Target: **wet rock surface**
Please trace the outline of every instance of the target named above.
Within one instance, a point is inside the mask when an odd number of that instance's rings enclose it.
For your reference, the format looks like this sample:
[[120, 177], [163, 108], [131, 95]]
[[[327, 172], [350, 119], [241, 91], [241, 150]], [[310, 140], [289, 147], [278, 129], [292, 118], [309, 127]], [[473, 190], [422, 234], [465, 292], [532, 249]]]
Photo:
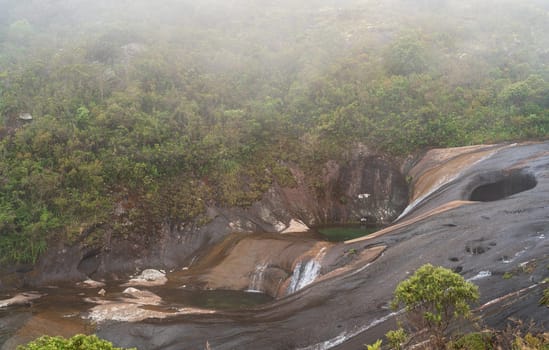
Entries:
[[3, 308], [14, 305], [25, 305], [30, 303], [34, 300], [41, 298], [43, 294], [36, 292], [31, 292], [26, 292], [20, 293], [10, 298], [6, 299], [0, 300], [0, 308]]
[[183, 308], [163, 307], [163, 301], [161, 297], [150, 291], [138, 289], [131, 287], [125, 289], [122, 293], [125, 296], [116, 300], [109, 300], [102, 298], [91, 298], [87, 299], [88, 302], [97, 304], [88, 313], [88, 314], [84, 317], [97, 323], [109, 321], [134, 322], [141, 321], [147, 319], [161, 319], [183, 314], [210, 314], [216, 311], [189, 307]]
[[[362, 349], [362, 344], [372, 342], [394, 325], [394, 318], [387, 306], [396, 285], [421, 265], [429, 263], [454, 269], [480, 286], [481, 298], [478, 308], [486, 304], [493, 305], [478, 311], [485, 314], [488, 325], [503, 326], [509, 316], [533, 318], [546, 323], [546, 309], [539, 307], [537, 301], [542, 285], [537, 285], [548, 277], [549, 227], [549, 143], [495, 146], [480, 150], [476, 148], [464, 149], [448, 159], [434, 159], [430, 164], [437, 164], [439, 176], [446, 177], [447, 181], [427, 186], [416, 194], [417, 198], [423, 197], [394, 228], [389, 227], [383, 234], [345, 244], [341, 253], [349, 249], [383, 244], [388, 248], [373, 262], [360, 265], [337, 275], [319, 281], [291, 295], [252, 310], [197, 318], [183, 316], [157, 323], [144, 321], [136, 324], [119, 324], [98, 330], [99, 334], [124, 346], [136, 346], [146, 349], [185, 349], [202, 348], [207, 340], [213, 349], [253, 348], [262, 349]], [[519, 192], [491, 202], [468, 202], [472, 189], [482, 185], [477, 178], [482, 174], [518, 168], [534, 176], [537, 182], [535, 189]], [[444, 164], [459, 156], [460, 167], [453, 166], [445, 173]], [[522, 290], [521, 297], [509, 298], [499, 301], [501, 297]], [[427, 173], [425, 169], [415, 169], [416, 174]], [[414, 182], [419, 183], [422, 175], [416, 175]], [[511, 274], [512, 278], [502, 278], [506, 272]]]
[[309, 273], [310, 277], [301, 276], [305, 279], [309, 278], [312, 283], [320, 272], [321, 260], [326, 249], [332, 245], [326, 242], [321, 242], [309, 237], [270, 234], [252, 235], [233, 234], [220, 244], [215, 247], [194, 266], [189, 270], [169, 275], [172, 280], [178, 280], [180, 284], [199, 286], [204, 289], [239, 290], [246, 290], [266, 293], [274, 297], [282, 296], [286, 294], [292, 279], [296, 279], [301, 268], [317, 263], [318, 269], [314, 271], [307, 271], [303, 270], [302, 274]]
[[[490, 326], [505, 326], [509, 316], [546, 322], [547, 309], [538, 305], [549, 269], [549, 142], [517, 145], [480, 146], [427, 152], [409, 172], [413, 179], [412, 201], [402, 217], [392, 225], [367, 237], [342, 243], [318, 243], [306, 236], [282, 234], [275, 238], [264, 235], [260, 238], [247, 240], [226, 238], [232, 224], [244, 231], [260, 228], [279, 233], [294, 219], [308, 223], [327, 212], [315, 212], [300, 195], [299, 189], [274, 189], [265, 195], [265, 200], [248, 210], [211, 208], [212, 222], [205, 231], [173, 231], [151, 248], [150, 255], [158, 254], [158, 258], [128, 259], [128, 254], [101, 256], [101, 265], [95, 270], [95, 255], [78, 254], [70, 260], [74, 265], [73, 276], [85, 281], [85, 272], [100, 275], [107, 263], [116, 264], [123, 271], [141, 271], [158, 263], [176, 266], [181, 274], [167, 272], [168, 282], [164, 286], [136, 287], [135, 295], [112, 295], [112, 286], [105, 286], [106, 295], [98, 296], [98, 289], [82, 288], [82, 293], [96, 304], [79, 305], [80, 310], [100, 310], [102, 315], [114, 315], [118, 304], [128, 308], [117, 314], [140, 315], [136, 318], [100, 324], [95, 332], [119, 346], [147, 349], [202, 349], [208, 341], [212, 349], [363, 349], [363, 343], [372, 343], [395, 324], [395, 316], [388, 307], [395, 286], [426, 262], [452, 269], [479, 286], [482, 298], [475, 307]], [[261, 285], [273, 290], [288, 290], [294, 274], [304, 275], [316, 273], [315, 282], [261, 305], [211, 312], [186, 312], [183, 305], [172, 305], [161, 293], [169, 289], [176, 294], [185, 292], [184, 283], [196, 281], [200, 288], [217, 288], [250, 289], [261, 275]], [[333, 165], [326, 174], [326, 178], [349, 179], [353, 185], [340, 187], [329, 193], [354, 193], [358, 202], [369, 199], [369, 180], [356, 181], [356, 175], [341, 176], [344, 165]], [[306, 209], [298, 216], [295, 211], [275, 210], [277, 205], [288, 202]], [[211, 246], [187, 268], [198, 247]], [[357, 173], [387, 178], [381, 170]], [[510, 183], [488, 187], [482, 187], [513, 178]], [[11, 323], [27, 322], [31, 319], [21, 317]], [[483, 193], [480, 197], [472, 196], [480, 187]], [[117, 249], [132, 248], [122, 244]], [[61, 256], [49, 264], [62, 261]]]

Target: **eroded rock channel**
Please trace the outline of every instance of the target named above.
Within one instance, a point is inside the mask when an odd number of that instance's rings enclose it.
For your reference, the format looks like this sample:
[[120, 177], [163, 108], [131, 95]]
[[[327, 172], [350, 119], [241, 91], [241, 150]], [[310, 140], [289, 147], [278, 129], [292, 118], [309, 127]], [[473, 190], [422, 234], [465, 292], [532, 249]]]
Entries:
[[[125, 245], [113, 245], [110, 251], [82, 252], [72, 247], [79, 257], [64, 267], [65, 276], [84, 281], [91, 274], [95, 280], [105, 279], [107, 284], [65, 288], [37, 288], [42, 296], [23, 304], [3, 307], [1, 320], [9, 331], [4, 334], [5, 348], [24, 338], [38, 318], [49, 318], [51, 326], [66, 319], [76, 320], [80, 331], [93, 331], [121, 346], [135, 346], [141, 349], [202, 349], [207, 341], [213, 349], [255, 348], [260, 349], [358, 349], [382, 335], [394, 321], [387, 304], [396, 285], [412, 271], [427, 262], [448, 267], [479, 285], [482, 299], [476, 307], [490, 325], [503, 326], [509, 316], [545, 320], [547, 310], [538, 306], [537, 302], [548, 274], [549, 232], [549, 143], [484, 146], [429, 151], [405, 173], [413, 180], [408, 208], [408, 187], [398, 167], [381, 157], [357, 153], [345, 164], [328, 163], [324, 174], [325, 194], [322, 198], [311, 194], [302, 173], [293, 168], [298, 185], [294, 188], [273, 187], [260, 202], [248, 209], [210, 208], [211, 223], [197, 232], [168, 228], [161, 241], [137, 257], [121, 252]], [[363, 218], [386, 224], [385, 228], [367, 236], [344, 242], [328, 242], [308, 233], [294, 232], [321, 223], [358, 221]], [[36, 287], [57, 281], [63, 270], [59, 267], [52, 272], [48, 267], [67, 260], [62, 254], [53, 254], [26, 277], [30, 278], [41, 272], [45, 273], [34, 281]], [[136, 276], [133, 283], [124, 274], [129, 268], [141, 271], [148, 267], [165, 268], [165, 284], [146, 284], [156, 279]], [[64, 309], [47, 304], [68, 291], [76, 306]], [[518, 293], [518, 298], [504, 298], [511, 293]], [[223, 305], [223, 300], [233, 301], [233, 305]], [[511, 273], [513, 278], [503, 278], [504, 273]]]

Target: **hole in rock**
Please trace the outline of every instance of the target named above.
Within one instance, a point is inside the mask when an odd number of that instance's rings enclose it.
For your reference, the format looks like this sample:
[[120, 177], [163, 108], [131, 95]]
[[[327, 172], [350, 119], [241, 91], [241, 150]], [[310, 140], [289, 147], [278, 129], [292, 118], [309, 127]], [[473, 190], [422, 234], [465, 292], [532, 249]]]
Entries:
[[506, 255], [503, 255], [502, 257], [498, 259], [499, 262], [508, 263], [510, 262], [510, 257]]
[[91, 276], [98, 268], [100, 264], [100, 260], [99, 255], [102, 249], [97, 248], [91, 250], [85, 254], [77, 266], [77, 270], [89, 276]]
[[485, 253], [488, 249], [482, 246], [466, 246], [465, 251], [473, 255], [479, 255]]
[[512, 195], [518, 193], [532, 189], [537, 185], [537, 181], [533, 175], [516, 171], [506, 175], [501, 173], [487, 175], [480, 181], [488, 182], [477, 187], [473, 190], [468, 200], [486, 202], [500, 200]]

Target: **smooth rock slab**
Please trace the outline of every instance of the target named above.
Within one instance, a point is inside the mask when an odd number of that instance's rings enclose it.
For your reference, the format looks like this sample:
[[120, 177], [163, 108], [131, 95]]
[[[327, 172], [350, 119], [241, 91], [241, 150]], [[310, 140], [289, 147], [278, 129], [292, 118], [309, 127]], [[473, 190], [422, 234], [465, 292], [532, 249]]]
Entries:
[[309, 227], [299, 220], [291, 219], [290, 223], [289, 224], [285, 229], [280, 232], [282, 233], [296, 233], [305, 232], [309, 231]]
[[157, 286], [164, 285], [168, 280], [166, 276], [163, 272], [153, 269], [147, 269], [143, 271], [142, 270], [141, 274], [131, 279], [126, 283], [121, 286]]
[[107, 321], [136, 322], [151, 318], [157, 318], [161, 319], [176, 315], [189, 314], [210, 314], [216, 311], [194, 308], [180, 308], [176, 309], [172, 308], [162, 307], [163, 303], [161, 297], [149, 291], [136, 289], [137, 288], [129, 287], [122, 292], [129, 296], [118, 301], [113, 301], [95, 298], [86, 299], [86, 301], [98, 304], [92, 308], [85, 318], [93, 321], [97, 323], [101, 323]]
[[44, 295], [37, 292], [23, 292], [11, 298], [2, 300], [0, 302], [0, 308], [2, 308], [14, 305], [24, 305], [28, 304], [33, 300], [41, 298]]
[[77, 283], [77, 286], [83, 288], [91, 288], [89, 289], [98, 288], [103, 288], [105, 285], [105, 283], [97, 281], [91, 279], [87, 279], [87, 280], [80, 282]]

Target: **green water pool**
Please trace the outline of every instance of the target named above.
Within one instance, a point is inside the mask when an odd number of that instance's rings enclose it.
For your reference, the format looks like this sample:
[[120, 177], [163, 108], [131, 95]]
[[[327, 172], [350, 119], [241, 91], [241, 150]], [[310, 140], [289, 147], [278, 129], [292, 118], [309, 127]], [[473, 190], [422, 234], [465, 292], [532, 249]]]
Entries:
[[366, 236], [380, 230], [380, 227], [376, 227], [359, 225], [340, 225], [336, 226], [331, 226], [319, 227], [315, 229], [323, 238], [329, 241], [335, 242], [348, 240], [361, 237]]

